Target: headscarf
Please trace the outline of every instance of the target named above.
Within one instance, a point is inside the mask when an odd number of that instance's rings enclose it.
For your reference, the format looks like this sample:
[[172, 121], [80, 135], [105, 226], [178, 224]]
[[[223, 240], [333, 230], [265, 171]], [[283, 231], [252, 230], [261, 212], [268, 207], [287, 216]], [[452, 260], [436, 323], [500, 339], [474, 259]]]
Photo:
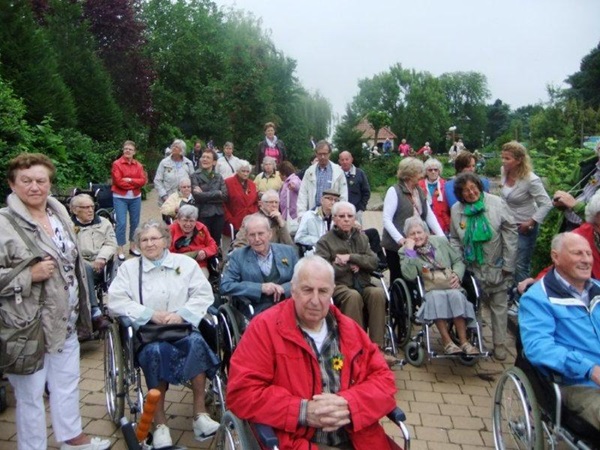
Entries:
[[475, 262], [482, 266], [484, 262], [484, 254], [483, 245], [493, 237], [493, 232], [489, 222], [485, 214], [484, 194], [482, 192], [479, 198], [476, 202], [469, 204], [465, 204], [464, 213], [466, 216], [466, 227], [464, 237], [464, 254], [465, 260], [469, 263]]

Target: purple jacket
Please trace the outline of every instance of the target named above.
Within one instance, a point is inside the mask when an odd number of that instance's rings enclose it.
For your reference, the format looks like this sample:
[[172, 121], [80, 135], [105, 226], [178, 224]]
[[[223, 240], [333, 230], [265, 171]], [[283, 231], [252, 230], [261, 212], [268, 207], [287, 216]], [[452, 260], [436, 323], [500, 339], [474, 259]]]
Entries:
[[285, 181], [279, 193], [280, 201], [280, 210], [283, 218], [287, 220], [287, 215], [288, 195], [289, 197], [289, 214], [292, 219], [297, 219], [297, 200], [301, 182], [300, 178], [295, 174], [290, 174]]

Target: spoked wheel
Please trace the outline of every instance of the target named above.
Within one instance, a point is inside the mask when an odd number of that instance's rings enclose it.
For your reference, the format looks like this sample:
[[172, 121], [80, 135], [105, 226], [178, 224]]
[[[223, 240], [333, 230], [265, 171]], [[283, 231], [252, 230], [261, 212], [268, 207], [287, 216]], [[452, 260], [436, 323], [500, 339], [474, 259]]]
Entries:
[[258, 444], [254, 443], [250, 439], [251, 432], [247, 424], [239, 419], [228, 410], [223, 416], [220, 427], [215, 438], [215, 448], [218, 450], [247, 450], [258, 449]]
[[[460, 340], [458, 336], [457, 332], [452, 320], [447, 320], [448, 331], [450, 336], [453, 342], [458, 346], [460, 346]], [[478, 336], [474, 328], [467, 328], [467, 336], [468, 342], [475, 347], [479, 349]], [[469, 356], [463, 354], [459, 359], [460, 363], [466, 366], [474, 366], [477, 362], [477, 358]]]
[[496, 449], [502, 450], [509, 449], [529, 449], [540, 450], [544, 448], [542, 421], [536, 398], [531, 385], [524, 372], [516, 367], [512, 367], [503, 373], [497, 385], [494, 398], [493, 421], [493, 432]]
[[126, 395], [126, 400], [128, 408], [128, 418], [131, 423], [136, 423], [143, 411], [144, 395], [142, 385], [142, 377], [140, 368], [135, 368], [126, 379], [125, 385]]
[[118, 324], [114, 321], [111, 327], [106, 331], [104, 341], [104, 366], [105, 394], [109, 418], [117, 425], [124, 414], [124, 394], [125, 390], [124, 375], [125, 366], [123, 360], [123, 352], [119, 335]]
[[390, 289], [391, 305], [392, 327], [397, 336], [396, 345], [403, 348], [410, 340], [412, 331], [412, 302], [410, 293], [408, 288], [402, 279], [397, 279], [393, 281]]
[[237, 312], [230, 304], [224, 304], [219, 307], [218, 348], [218, 355], [221, 361], [221, 368], [222, 378], [226, 384], [231, 356], [237, 345], [241, 336], [238, 324]]
[[206, 383], [205, 396], [205, 403], [208, 413], [215, 421], [220, 422], [226, 410], [225, 401], [225, 395], [226, 389], [219, 373], [212, 379]]

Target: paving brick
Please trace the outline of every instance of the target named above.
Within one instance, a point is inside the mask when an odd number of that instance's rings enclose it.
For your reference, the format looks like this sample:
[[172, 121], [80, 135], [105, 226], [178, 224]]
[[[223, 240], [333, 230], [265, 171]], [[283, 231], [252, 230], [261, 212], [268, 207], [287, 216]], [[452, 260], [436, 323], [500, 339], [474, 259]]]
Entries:
[[449, 430], [448, 433], [450, 442], [458, 444], [483, 445], [483, 441], [478, 431], [459, 429], [461, 430]]
[[461, 450], [461, 446], [453, 444], [447, 443], [432, 442], [428, 442], [428, 449], [431, 450]]
[[419, 427], [415, 427], [415, 434], [417, 440], [427, 440], [427, 441], [447, 443], [450, 442], [448, 436], [447, 431], [443, 429], [439, 428], [430, 427], [424, 426]]
[[470, 385], [471, 384], [467, 384], [460, 386], [460, 389], [463, 394], [472, 395], [488, 396], [490, 395], [487, 387]]
[[434, 403], [416, 402], [410, 402], [410, 410], [413, 412], [425, 413], [434, 414], [438, 414], [439, 416], [440, 411], [438, 405]]
[[417, 391], [421, 391], [432, 392], [433, 390], [432, 384], [431, 382], [421, 381], [417, 381], [407, 380], [406, 382], [405, 380], [406, 389]]
[[97, 419], [108, 418], [108, 413], [105, 405], [83, 405], [80, 410], [82, 417], [93, 419]]
[[480, 396], [472, 395], [471, 398], [474, 406], [483, 406], [487, 407], [491, 409], [493, 401], [492, 397], [486, 396]]
[[445, 393], [452, 393], [459, 394], [461, 393], [461, 389], [459, 385], [452, 383], [448, 383], [438, 382], [433, 384], [433, 390], [434, 392]]
[[436, 428], [450, 429], [454, 426], [450, 416], [439, 415], [427, 414], [421, 414], [421, 418], [423, 426], [438, 427]]
[[442, 394], [445, 403], [455, 405], [463, 405], [470, 406], [474, 403], [471, 400], [471, 396], [462, 394]]
[[492, 411], [491, 404], [491, 402], [489, 406], [471, 406], [468, 408], [472, 417], [488, 418], [491, 417]]
[[443, 402], [442, 394], [433, 392], [429, 392], [415, 391], [415, 400], [418, 402], [441, 403]]
[[439, 405], [440, 409], [442, 415], [455, 416], [464, 416], [468, 417], [471, 415], [470, 408], [464, 405], [442, 404]]
[[480, 431], [485, 429], [484, 423], [481, 418], [473, 417], [465, 417], [458, 416], [452, 417], [453, 429], [460, 429], [473, 430]]

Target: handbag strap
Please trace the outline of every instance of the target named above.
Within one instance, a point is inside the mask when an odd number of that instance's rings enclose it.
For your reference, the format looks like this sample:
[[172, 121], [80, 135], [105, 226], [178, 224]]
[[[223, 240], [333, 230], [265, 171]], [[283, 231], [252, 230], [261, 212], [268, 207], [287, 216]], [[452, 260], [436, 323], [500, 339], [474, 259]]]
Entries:
[[[25, 244], [33, 254], [32, 256], [22, 261], [16, 266], [5, 276], [0, 281], [0, 291], [4, 289], [20, 272], [29, 266], [43, 259], [43, 255], [40, 249], [22, 229], [17, 223], [13, 216], [12, 216], [5, 211], [0, 211], [0, 214], [7, 219], [14, 229], [24, 242]], [[42, 291], [40, 297], [39, 304], [42, 305], [45, 303], [45, 291], [42, 286]]]
[[139, 284], [138, 282], [139, 298], [140, 304], [144, 305], [143, 304], [142, 287], [142, 275], [143, 271], [142, 266], [142, 257], [139, 257]]

